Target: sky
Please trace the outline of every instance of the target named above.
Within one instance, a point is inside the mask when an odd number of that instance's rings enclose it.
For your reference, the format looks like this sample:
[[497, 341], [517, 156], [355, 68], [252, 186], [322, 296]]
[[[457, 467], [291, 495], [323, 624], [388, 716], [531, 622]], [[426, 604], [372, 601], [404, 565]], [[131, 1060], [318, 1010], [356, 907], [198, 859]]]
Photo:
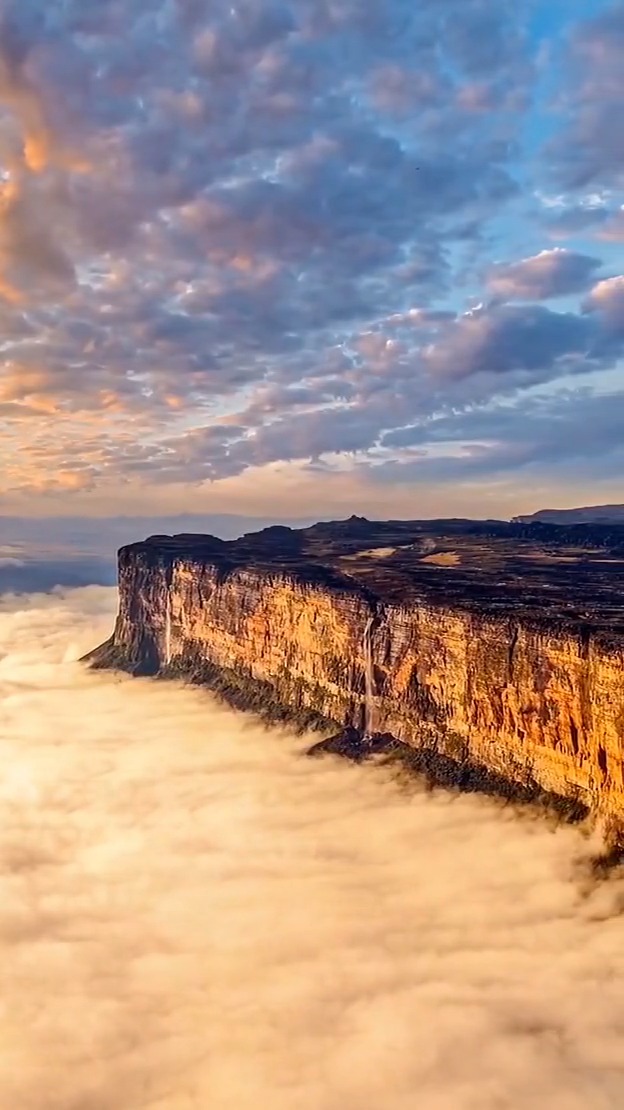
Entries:
[[552, 825], [533, 812], [521, 814], [485, 798], [434, 791], [392, 778], [387, 769], [303, 758], [308, 739], [263, 727], [216, 704], [205, 690], [88, 671], [74, 660], [109, 632], [116, 605], [115, 589], [92, 587], [25, 597], [0, 596], [0, 1039], [0, 1089], [10, 1110], [252, 1110], [497, 1110], [621, 1110], [623, 1077], [624, 978], [622, 873], [600, 882], [590, 868], [596, 846], [583, 828]]
[[212, 0], [0, 0], [0, 516], [98, 518], [233, 513], [267, 519], [348, 516], [507, 516], [544, 507], [624, 501], [624, 131], [624, 2], [543, 0]]

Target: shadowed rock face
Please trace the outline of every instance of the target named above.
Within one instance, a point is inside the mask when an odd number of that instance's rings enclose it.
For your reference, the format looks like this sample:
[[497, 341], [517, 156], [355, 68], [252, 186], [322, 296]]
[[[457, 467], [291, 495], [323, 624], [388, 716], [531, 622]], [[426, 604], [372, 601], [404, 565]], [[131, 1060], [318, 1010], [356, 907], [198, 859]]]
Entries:
[[121, 549], [119, 556], [120, 611], [112, 638], [88, 657], [92, 665], [120, 667], [137, 673], [175, 675], [206, 683], [240, 708], [252, 708], [272, 719], [293, 719], [302, 726], [354, 730], [341, 733], [343, 754], [358, 756], [357, 737], [373, 714], [376, 736], [388, 735], [413, 751], [435, 751], [437, 759], [480, 769], [524, 789], [549, 791], [599, 812], [610, 826], [624, 825], [624, 526], [527, 524], [490, 521], [376, 522], [353, 518], [297, 531], [277, 526], [227, 543], [210, 536], [159, 536]]

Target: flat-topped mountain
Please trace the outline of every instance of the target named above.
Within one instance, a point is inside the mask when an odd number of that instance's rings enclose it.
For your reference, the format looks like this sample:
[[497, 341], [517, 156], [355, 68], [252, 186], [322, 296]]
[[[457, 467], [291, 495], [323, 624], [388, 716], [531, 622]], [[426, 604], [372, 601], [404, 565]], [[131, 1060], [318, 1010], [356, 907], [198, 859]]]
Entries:
[[306, 581], [346, 590], [358, 589], [366, 596], [381, 603], [425, 599], [431, 604], [453, 605], [473, 611], [506, 614], [543, 624], [590, 627], [610, 637], [624, 632], [624, 524], [564, 527], [489, 521], [451, 520], [423, 521], [369, 521], [358, 516], [344, 521], [320, 523], [299, 531], [276, 525], [229, 542], [203, 535], [156, 536], [122, 549], [122, 560], [135, 555], [148, 559], [214, 559], [224, 573], [247, 567], [281, 569]]
[[388, 735], [416, 750], [433, 748], [445, 758], [579, 801], [624, 829], [624, 524], [580, 524], [568, 527], [543, 523], [453, 520], [379, 522], [355, 517], [296, 530], [277, 525], [229, 542], [202, 535], [154, 536], [121, 549], [119, 556], [120, 611], [112, 638], [89, 656], [91, 665], [120, 667], [137, 673], [170, 675], [204, 682], [239, 707], [255, 709], [274, 719]]
[[524, 523], [540, 522], [567, 525], [581, 523], [624, 523], [624, 505], [620, 504], [593, 506], [568, 509], [545, 509], [532, 514], [524, 515], [513, 518], [513, 522]]

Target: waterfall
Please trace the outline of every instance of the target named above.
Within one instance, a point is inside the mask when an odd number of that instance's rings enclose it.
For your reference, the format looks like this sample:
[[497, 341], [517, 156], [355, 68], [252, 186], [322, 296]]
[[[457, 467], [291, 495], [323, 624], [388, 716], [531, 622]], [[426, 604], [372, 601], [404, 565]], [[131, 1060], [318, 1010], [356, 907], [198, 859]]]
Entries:
[[374, 680], [372, 650], [372, 634], [375, 617], [371, 616], [367, 621], [364, 633], [363, 643], [365, 666], [364, 674], [365, 680], [364, 723], [364, 738], [368, 739], [372, 736], [374, 729]]
[[167, 590], [165, 621], [164, 654], [164, 663], [167, 667], [171, 661], [171, 601], [170, 586]]

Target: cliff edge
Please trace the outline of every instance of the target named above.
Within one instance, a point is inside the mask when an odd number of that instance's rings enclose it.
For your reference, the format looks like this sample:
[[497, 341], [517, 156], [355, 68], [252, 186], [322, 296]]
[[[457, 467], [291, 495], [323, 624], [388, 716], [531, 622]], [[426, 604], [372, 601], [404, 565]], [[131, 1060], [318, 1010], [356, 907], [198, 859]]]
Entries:
[[610, 831], [624, 828], [624, 525], [513, 523], [493, 521], [370, 521], [355, 517], [298, 530], [275, 526], [230, 542], [199, 535], [154, 536], [119, 551], [119, 612], [112, 637], [87, 657], [90, 666], [123, 668], [134, 673], [185, 677], [208, 684], [240, 708], [252, 708], [274, 719], [295, 719], [303, 726], [354, 727], [367, 733], [390, 734], [415, 751], [432, 750], [458, 766], [479, 766], [494, 777], [578, 801], [603, 819]]

